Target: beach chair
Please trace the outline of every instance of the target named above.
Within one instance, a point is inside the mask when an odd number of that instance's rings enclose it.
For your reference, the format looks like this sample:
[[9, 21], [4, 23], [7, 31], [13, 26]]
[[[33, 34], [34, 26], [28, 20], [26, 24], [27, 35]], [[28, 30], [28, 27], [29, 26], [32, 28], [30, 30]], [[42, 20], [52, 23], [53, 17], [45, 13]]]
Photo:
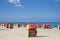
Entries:
[[17, 27], [21, 27], [21, 24], [17, 24]]
[[37, 25], [39, 29], [40, 28], [43, 26], [40, 24]]
[[6, 28], [14, 29], [13, 28], [13, 24], [11, 23], [7, 23], [7, 27]]
[[49, 24], [44, 24], [44, 29], [51, 29], [51, 25]]
[[27, 26], [28, 30], [28, 37], [36, 37], [37, 33], [37, 29], [36, 31], [37, 25], [35, 24], [29, 24], [28, 28]]
[[13, 24], [11, 22], [9, 26], [11, 27], [8, 28], [13, 29]]

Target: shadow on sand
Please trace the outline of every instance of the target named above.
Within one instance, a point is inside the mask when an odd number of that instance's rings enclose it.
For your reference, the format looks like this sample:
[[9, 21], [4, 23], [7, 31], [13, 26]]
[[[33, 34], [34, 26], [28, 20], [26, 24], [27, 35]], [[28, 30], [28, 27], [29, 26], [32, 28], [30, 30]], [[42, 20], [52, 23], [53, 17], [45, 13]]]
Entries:
[[48, 36], [34, 36], [37, 37], [50, 37]]
[[50, 37], [48, 36], [35, 36], [38, 37]]
[[8, 29], [0, 29], [1, 30], [10, 30]]

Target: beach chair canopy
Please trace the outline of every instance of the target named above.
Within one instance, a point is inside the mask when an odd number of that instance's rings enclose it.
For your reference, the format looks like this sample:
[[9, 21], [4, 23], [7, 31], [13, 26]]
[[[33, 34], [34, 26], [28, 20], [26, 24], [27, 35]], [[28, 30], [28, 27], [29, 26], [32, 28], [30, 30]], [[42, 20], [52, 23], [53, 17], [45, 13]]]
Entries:
[[29, 27], [29, 29], [36, 29], [37, 27], [37, 25], [35, 24], [30, 24]]

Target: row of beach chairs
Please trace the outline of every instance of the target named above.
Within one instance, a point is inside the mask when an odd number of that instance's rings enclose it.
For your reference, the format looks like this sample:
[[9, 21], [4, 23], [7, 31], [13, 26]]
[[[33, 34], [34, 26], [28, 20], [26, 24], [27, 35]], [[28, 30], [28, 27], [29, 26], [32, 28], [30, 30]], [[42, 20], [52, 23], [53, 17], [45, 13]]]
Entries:
[[[40, 25], [42, 24], [37, 24], [37, 28], [42, 28], [43, 27], [45, 29], [51, 29], [52, 28], [50, 24], [46, 24]], [[8, 28], [13, 29], [14, 24], [12, 23], [4, 23], [0, 24], [0, 25], [5, 27]], [[17, 27], [21, 27], [21, 24], [19, 23], [18, 22]], [[24, 27], [25, 27], [30, 24], [25, 24]], [[60, 29], [60, 25], [58, 25], [57, 28]]]
[[[8, 28], [13, 29], [14, 26], [13, 23], [2, 23], [4, 24], [0, 24], [0, 26], [2, 26]], [[17, 24], [17, 27], [21, 27], [21, 24]]]

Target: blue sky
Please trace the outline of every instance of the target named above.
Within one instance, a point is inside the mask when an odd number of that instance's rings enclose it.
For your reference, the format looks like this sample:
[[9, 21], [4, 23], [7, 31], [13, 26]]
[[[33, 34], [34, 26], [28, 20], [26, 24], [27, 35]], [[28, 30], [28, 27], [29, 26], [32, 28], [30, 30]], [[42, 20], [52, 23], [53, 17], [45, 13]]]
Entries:
[[60, 0], [0, 0], [0, 22], [23, 22], [27, 21], [36, 22], [60, 22]]

